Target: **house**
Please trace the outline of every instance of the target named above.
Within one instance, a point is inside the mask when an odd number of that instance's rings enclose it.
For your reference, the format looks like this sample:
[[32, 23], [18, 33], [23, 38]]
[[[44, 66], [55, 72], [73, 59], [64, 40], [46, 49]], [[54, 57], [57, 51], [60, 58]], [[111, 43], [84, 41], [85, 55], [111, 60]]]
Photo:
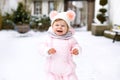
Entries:
[[[87, 26], [87, 30], [91, 30], [91, 23], [93, 23], [93, 21], [97, 22], [96, 17], [97, 11], [98, 13], [98, 8], [100, 7], [99, 4], [99, 0], [1, 0], [0, 3], [0, 9], [3, 15], [6, 12], [11, 12], [11, 9], [16, 9], [18, 1], [19, 2], [23, 2], [26, 6], [27, 9], [31, 11], [31, 15], [38, 16], [42, 15], [46, 15], [48, 16], [50, 11], [53, 10], [57, 10], [58, 12], [65, 11], [69, 9], [71, 9], [75, 11], [77, 15], [75, 22], [73, 22], [73, 24], [77, 24], [79, 27], [81, 25], [83, 25]], [[118, 19], [119, 14], [120, 12], [120, 8], [116, 7], [119, 6], [120, 1], [118, 0], [113, 0], [115, 1], [109, 0], [108, 0], [108, 4], [107, 6], [108, 12], [107, 14], [108, 18], [108, 22], [112, 27], [115, 24], [120, 24], [120, 18]], [[77, 4], [73, 1], [75, 1], [80, 4]], [[81, 24], [79, 25], [78, 25], [79, 23]]]
[[[23, 2], [28, 10], [30, 10], [32, 16], [38, 16], [38, 17], [42, 15], [44, 15], [48, 16], [50, 12], [50, 11], [55, 10], [59, 11], [57, 12], [66, 11], [70, 9], [74, 10], [76, 13], [76, 17], [74, 22], [71, 23], [74, 24], [74, 25], [80, 27], [78, 26], [87, 25], [87, 15], [86, 17], [87, 11], [87, 2], [86, 0], [83, 2], [84, 1], [80, 1], [74, 2], [76, 1], [59, 0], [2, 0], [1, 2], [2, 6], [1, 4], [1, 9], [3, 14], [6, 12], [10, 13], [12, 12], [11, 9], [16, 9], [18, 1], [19, 2]], [[83, 20], [83, 24], [82, 22]], [[14, 4], [16, 5], [13, 5]], [[76, 6], [77, 5], [79, 6]]]
[[[77, 25], [74, 26], [79, 26], [77, 27], [87, 24], [87, 16], [86, 18], [87, 11], [87, 1], [85, 0], [84, 2], [82, 1], [76, 1], [78, 2], [73, 1], [61, 0], [57, 1], [59, 0], [33, 0], [29, 1], [31, 0], [27, 0], [23, 2], [26, 4], [27, 8], [29, 8], [30, 11], [31, 9], [31, 15], [37, 16], [46, 15], [48, 16], [50, 12], [50, 11], [55, 10], [59, 11], [57, 12], [65, 11], [71, 9], [75, 11], [77, 16], [74, 22], [72, 23]], [[83, 10], [81, 9], [85, 9], [83, 11], [85, 12], [81, 12], [80, 9]], [[66, 3], [67, 6], [65, 6]], [[86, 14], [82, 14], [85, 13], [86, 13]], [[83, 20], [83, 24], [82, 22]], [[76, 6], [77, 5], [79, 6]]]

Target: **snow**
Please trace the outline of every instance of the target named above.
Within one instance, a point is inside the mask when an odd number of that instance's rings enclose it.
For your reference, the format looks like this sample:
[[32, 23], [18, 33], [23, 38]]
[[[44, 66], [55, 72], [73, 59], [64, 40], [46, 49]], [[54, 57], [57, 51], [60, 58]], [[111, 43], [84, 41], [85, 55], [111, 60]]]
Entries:
[[[45, 80], [44, 66], [45, 58], [41, 56], [40, 57], [39, 48], [40, 44], [44, 39], [45, 34], [46, 36], [46, 32], [41, 32], [29, 31], [28, 33], [24, 34], [19, 34], [18, 32], [10, 30], [6, 31], [7, 30], [3, 30], [1, 31], [0, 32], [0, 80]], [[115, 43], [112, 43], [112, 39], [107, 38], [103, 36], [96, 36], [92, 35], [90, 31], [86, 31], [86, 29], [78, 28], [74, 30], [76, 31], [76, 32], [74, 36], [78, 41], [80, 45], [82, 48], [82, 53], [81, 53], [77, 56], [75, 56], [73, 57], [75, 62], [77, 65], [76, 72], [79, 79], [80, 80], [120, 80], [120, 43], [119, 41], [115, 41]]]

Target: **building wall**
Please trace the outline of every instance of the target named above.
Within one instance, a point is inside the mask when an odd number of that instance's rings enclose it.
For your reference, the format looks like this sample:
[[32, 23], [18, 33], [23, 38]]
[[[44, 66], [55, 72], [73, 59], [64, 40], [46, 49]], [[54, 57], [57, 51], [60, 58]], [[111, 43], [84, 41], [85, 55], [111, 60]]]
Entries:
[[18, 1], [16, 0], [0, 0], [0, 8], [2, 12], [3, 16], [5, 12], [6, 13], [11, 13], [12, 12], [11, 9], [16, 9], [17, 7], [17, 5]]
[[109, 16], [110, 22], [110, 24], [115, 25], [113, 24], [117, 24], [120, 25], [120, 6], [119, 8], [120, 4], [120, 0], [109, 0], [109, 14], [110, 18]]
[[57, 3], [57, 11], [59, 12], [64, 11], [64, 0], [58, 0]]
[[48, 1], [47, 0], [43, 0], [42, 9], [42, 14], [44, 15], [48, 15]]

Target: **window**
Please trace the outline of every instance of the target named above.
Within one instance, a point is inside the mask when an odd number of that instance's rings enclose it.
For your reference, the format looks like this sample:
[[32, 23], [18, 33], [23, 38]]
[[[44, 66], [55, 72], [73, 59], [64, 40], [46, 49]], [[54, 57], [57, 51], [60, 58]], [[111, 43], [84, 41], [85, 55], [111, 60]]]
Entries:
[[36, 15], [40, 15], [42, 12], [42, 2], [40, 1], [34, 1], [34, 14]]
[[49, 12], [55, 9], [54, 6], [54, 1], [49, 1], [48, 5], [48, 9], [49, 11], [47, 12], [51, 13]]

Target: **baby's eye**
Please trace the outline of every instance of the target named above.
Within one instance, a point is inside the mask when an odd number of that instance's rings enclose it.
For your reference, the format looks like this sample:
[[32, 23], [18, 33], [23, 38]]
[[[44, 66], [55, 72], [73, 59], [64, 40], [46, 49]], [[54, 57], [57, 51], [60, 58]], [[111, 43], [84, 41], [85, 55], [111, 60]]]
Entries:
[[59, 26], [57, 23], [55, 26]]
[[63, 27], [65, 27], [65, 25], [60, 25]]

